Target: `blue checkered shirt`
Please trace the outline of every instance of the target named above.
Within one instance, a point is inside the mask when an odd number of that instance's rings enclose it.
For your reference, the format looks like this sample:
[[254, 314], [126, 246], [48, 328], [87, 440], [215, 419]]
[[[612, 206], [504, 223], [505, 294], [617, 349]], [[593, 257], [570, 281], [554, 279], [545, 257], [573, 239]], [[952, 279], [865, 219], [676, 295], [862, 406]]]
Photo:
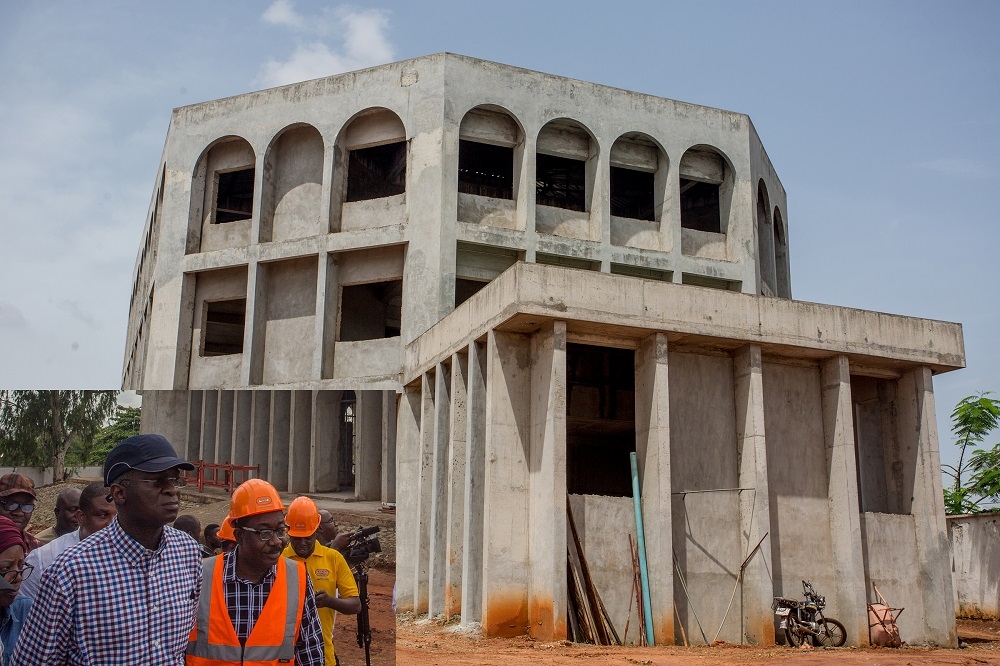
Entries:
[[[276, 567], [272, 566], [259, 584], [244, 580], [236, 574], [236, 557], [237, 549], [224, 555], [223, 584], [229, 615], [241, 644], [245, 644], [256, 622], [271, 591], [276, 575]], [[307, 586], [299, 635], [295, 647], [295, 666], [324, 666], [324, 649], [323, 636], [311, 580], [306, 576]]]
[[165, 526], [159, 547], [151, 552], [126, 534], [115, 518], [110, 525], [62, 553], [43, 574], [40, 589], [21, 633], [10, 666], [36, 666], [44, 664], [65, 664], [69, 666], [140, 665], [183, 665], [189, 636], [194, 623], [202, 581], [202, 561], [197, 543], [187, 535]]

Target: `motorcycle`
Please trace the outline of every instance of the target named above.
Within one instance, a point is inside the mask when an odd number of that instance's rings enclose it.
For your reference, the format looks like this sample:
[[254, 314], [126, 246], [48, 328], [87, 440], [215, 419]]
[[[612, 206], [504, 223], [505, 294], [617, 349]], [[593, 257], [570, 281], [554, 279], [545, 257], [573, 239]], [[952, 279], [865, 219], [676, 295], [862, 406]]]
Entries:
[[817, 647], [839, 647], [846, 643], [846, 631], [844, 625], [835, 619], [824, 616], [823, 611], [826, 605], [825, 597], [818, 595], [809, 581], [802, 580], [805, 601], [775, 596], [772, 606], [776, 616], [780, 619], [779, 628], [783, 630], [788, 645], [798, 647], [808, 640]]

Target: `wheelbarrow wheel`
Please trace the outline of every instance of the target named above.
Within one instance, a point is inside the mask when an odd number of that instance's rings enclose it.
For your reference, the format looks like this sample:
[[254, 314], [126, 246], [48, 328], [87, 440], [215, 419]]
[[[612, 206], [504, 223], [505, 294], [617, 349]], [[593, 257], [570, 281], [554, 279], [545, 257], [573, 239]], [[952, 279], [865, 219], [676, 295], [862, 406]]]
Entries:
[[839, 647], [845, 644], [846, 640], [846, 630], [843, 624], [836, 620], [831, 618], [823, 618], [819, 624], [817, 634], [813, 639], [817, 647]]

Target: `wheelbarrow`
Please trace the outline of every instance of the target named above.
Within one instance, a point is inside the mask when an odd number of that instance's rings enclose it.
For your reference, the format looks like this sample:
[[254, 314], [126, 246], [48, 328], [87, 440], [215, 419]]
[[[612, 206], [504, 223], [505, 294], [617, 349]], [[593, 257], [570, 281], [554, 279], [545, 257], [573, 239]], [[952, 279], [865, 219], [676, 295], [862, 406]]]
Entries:
[[867, 604], [869, 623], [869, 640], [871, 645], [876, 646], [899, 648], [902, 644], [897, 623], [897, 619], [905, 608], [891, 608], [873, 581], [873, 589], [878, 601]]

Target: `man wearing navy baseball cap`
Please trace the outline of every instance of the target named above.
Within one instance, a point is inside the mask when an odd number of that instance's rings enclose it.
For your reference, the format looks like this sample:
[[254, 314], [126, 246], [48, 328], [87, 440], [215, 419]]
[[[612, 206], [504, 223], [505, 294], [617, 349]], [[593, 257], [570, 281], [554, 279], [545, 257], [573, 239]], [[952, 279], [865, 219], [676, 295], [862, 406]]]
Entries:
[[195, 617], [202, 581], [201, 555], [196, 541], [169, 526], [180, 510], [180, 489], [187, 481], [180, 473], [195, 467], [179, 457], [167, 438], [156, 434], [140, 434], [121, 441], [109, 454], [104, 465], [104, 481], [117, 508], [117, 516], [106, 529], [98, 531], [67, 552], [47, 570], [12, 659], [11, 666], [55, 663], [75, 665], [120, 663], [181, 664]]

